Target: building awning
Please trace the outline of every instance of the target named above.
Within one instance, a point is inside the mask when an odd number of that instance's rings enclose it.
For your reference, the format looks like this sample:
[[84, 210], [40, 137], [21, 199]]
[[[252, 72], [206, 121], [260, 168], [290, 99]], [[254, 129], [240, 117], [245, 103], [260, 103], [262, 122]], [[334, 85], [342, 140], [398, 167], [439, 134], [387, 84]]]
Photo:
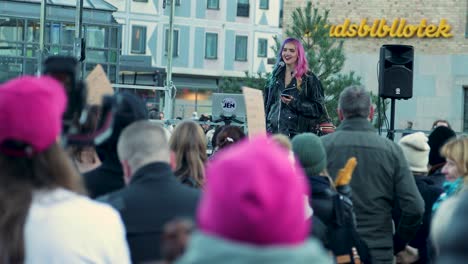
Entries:
[[120, 62], [119, 67], [121, 74], [135, 73], [165, 73], [165, 68], [153, 67], [151, 61], [151, 56], [126, 55], [121, 55], [120, 58]]
[[[103, 0], [84, 0], [83, 19], [83, 24], [92, 24], [118, 26], [119, 25], [113, 16], [113, 13], [117, 11], [117, 8]], [[27, 18], [40, 19], [41, 0], [16, 0], [14, 1], [0, 0], [0, 16], [6, 16], [6, 18], [14, 17], [15, 18]], [[68, 22], [75, 23], [76, 11], [76, 0], [47, 0], [47, 10], [46, 19], [48, 22], [53, 21]]]
[[[83, 8], [90, 9], [96, 9], [110, 11], [114, 12], [118, 10], [116, 7], [109, 3], [103, 0], [84, 0], [83, 3]], [[76, 5], [76, 0], [47, 0], [46, 4], [53, 5], [58, 5], [75, 7]], [[41, 3], [41, 0], [17, 0], [17, 2]]]
[[179, 89], [187, 88], [192, 89], [204, 89], [217, 90], [218, 88], [217, 81], [216, 79], [200, 77], [182, 77], [174, 76], [172, 81], [175, 86]]

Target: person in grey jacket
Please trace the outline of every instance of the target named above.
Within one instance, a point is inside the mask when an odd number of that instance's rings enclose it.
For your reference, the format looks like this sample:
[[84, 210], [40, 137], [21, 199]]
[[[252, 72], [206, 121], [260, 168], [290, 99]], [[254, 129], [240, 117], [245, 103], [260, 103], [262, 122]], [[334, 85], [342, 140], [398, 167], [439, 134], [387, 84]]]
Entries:
[[[351, 86], [344, 89], [340, 95], [338, 109], [339, 116], [342, 121], [336, 132], [322, 137], [323, 142], [328, 158], [327, 167], [331, 175], [337, 175], [338, 170], [343, 167], [347, 160], [352, 156], [356, 157], [358, 162], [350, 184], [353, 193], [352, 198], [356, 215], [358, 232], [368, 245], [373, 257], [377, 263], [393, 263], [394, 256], [403, 250], [408, 241], [410, 241], [419, 229], [424, 211], [424, 202], [419, 192], [401, 148], [395, 143], [377, 134], [370, 121], [373, 115], [373, 108], [371, 104], [370, 94], [361, 86]], [[399, 223], [395, 223], [395, 245], [400, 245], [394, 249], [392, 217], [392, 210], [397, 200], [401, 209], [401, 217]]]

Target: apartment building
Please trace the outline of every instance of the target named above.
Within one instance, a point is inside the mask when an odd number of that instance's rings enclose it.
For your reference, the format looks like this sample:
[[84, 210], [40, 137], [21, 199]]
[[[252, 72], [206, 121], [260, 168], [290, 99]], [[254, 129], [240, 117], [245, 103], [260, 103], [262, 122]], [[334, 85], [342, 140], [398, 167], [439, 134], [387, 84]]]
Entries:
[[[175, 0], [173, 58], [173, 82], [177, 89], [176, 102], [174, 116], [189, 117], [195, 111], [202, 113], [211, 112], [211, 94], [217, 92], [223, 77], [245, 76], [245, 71], [249, 74], [264, 73], [270, 71], [272, 67], [272, 61], [267, 59], [275, 57], [270, 47], [274, 44], [273, 35], [281, 38], [282, 8], [282, 0]], [[169, 0], [107, 0], [119, 10], [113, 14], [115, 18], [123, 26], [122, 37], [122, 56], [151, 57], [151, 67], [166, 68], [168, 55]], [[127, 84], [149, 84], [161, 78], [144, 74], [131, 79], [131, 66], [128, 64], [130, 76], [125, 76]], [[154, 94], [146, 93], [149, 101], [154, 100], [156, 107], [161, 106], [162, 100], [161, 91]]]

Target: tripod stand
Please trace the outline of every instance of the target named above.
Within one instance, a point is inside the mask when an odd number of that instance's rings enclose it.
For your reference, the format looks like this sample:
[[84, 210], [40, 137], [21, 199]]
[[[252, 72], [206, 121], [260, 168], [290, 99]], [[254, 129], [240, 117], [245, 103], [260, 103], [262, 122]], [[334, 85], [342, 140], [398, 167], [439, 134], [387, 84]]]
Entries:
[[226, 116], [225, 116], [222, 114], [221, 114], [219, 119], [215, 120], [214, 123], [223, 122], [224, 122], [225, 125], [229, 125], [233, 122], [239, 124], [243, 124], [245, 123], [241, 121], [237, 119], [236, 120], [236, 115]]
[[[388, 130], [387, 131], [387, 138], [393, 141], [394, 141], [395, 135], [395, 102], [396, 98], [391, 98], [390, 119], [390, 126]], [[378, 104], [377, 108], [378, 120], [378, 127], [379, 135], [381, 135], [382, 123], [382, 112], [384, 112], [384, 114], [383, 114], [386, 120], [385, 109], [385, 100], [381, 104], [381, 100], [387, 99], [383, 97], [378, 97]]]
[[387, 134], [387, 138], [388, 138], [393, 141], [394, 141], [395, 133], [394, 125], [395, 121], [395, 98], [392, 98], [391, 101], [391, 105], [390, 122], [390, 128]]

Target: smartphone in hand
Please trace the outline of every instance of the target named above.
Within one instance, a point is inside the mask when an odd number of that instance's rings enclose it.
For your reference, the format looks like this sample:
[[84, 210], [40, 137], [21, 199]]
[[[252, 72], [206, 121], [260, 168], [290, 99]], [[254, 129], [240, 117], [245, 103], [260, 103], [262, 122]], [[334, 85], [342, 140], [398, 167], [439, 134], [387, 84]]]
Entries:
[[287, 94], [282, 94], [279, 96], [284, 97], [288, 99], [292, 99], [293, 97], [291, 95]]

